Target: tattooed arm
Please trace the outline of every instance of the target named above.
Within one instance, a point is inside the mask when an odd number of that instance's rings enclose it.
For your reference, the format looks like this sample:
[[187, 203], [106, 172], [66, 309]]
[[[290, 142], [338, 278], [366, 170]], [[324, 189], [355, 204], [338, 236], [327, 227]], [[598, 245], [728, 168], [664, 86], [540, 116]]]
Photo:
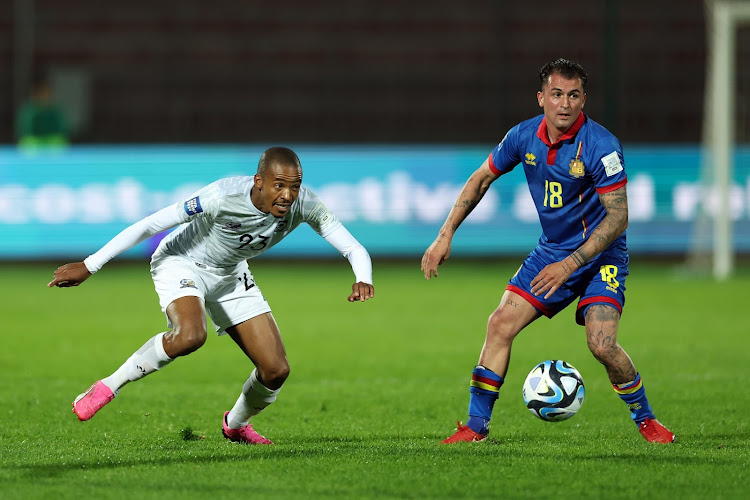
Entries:
[[532, 281], [532, 292], [536, 295], [546, 292], [545, 298], [549, 297], [576, 271], [607, 248], [624, 232], [628, 225], [628, 207], [626, 185], [613, 191], [599, 195], [599, 199], [607, 213], [603, 219], [585, 243], [562, 261], [546, 266]]
[[451, 243], [453, 236], [460, 225], [478, 204], [490, 186], [498, 177], [489, 167], [489, 160], [486, 161], [471, 175], [463, 187], [439, 232], [437, 237], [427, 250], [422, 259], [421, 268], [427, 280], [433, 276], [438, 277], [437, 267], [450, 257]]
[[563, 261], [575, 271], [611, 245], [624, 232], [628, 225], [628, 205], [626, 185], [616, 190], [598, 195], [600, 200], [607, 214], [592, 234], [588, 240]]

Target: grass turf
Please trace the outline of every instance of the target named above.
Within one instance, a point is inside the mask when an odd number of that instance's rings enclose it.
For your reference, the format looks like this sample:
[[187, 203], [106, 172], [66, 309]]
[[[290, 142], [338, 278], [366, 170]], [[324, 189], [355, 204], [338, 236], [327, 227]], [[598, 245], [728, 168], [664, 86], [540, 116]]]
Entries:
[[[165, 328], [145, 263], [112, 263], [78, 289], [45, 289], [55, 264], [0, 264], [3, 279], [3, 348], [0, 352], [0, 498], [136, 497], [147, 498], [233, 498], [243, 496], [297, 498], [449, 498], [571, 496], [579, 498], [745, 498], [750, 459], [749, 398], [744, 393], [748, 364], [746, 303], [750, 274], [745, 268], [729, 282], [719, 283], [700, 277], [688, 279], [664, 265], [633, 262], [619, 339], [637, 364], [658, 418], [678, 434], [678, 442], [669, 446], [650, 445], [641, 438], [598, 364], [588, 352], [583, 329], [574, 324], [572, 307], [550, 320], [541, 318], [516, 339], [511, 366], [494, 415], [490, 441], [449, 447], [439, 444], [466, 415], [469, 375], [483, 342], [485, 323], [517, 261], [447, 262], [436, 281], [422, 279], [418, 262], [375, 262], [376, 299], [364, 304], [346, 302], [352, 275], [346, 262], [297, 262], [260, 259], [252, 263], [255, 277], [272, 306], [285, 340], [293, 372], [275, 404], [253, 420], [256, 428], [277, 443], [271, 447], [242, 446], [224, 441], [220, 428], [221, 415], [231, 407], [252, 367], [230, 338], [210, 336], [204, 348], [127, 388], [92, 420], [81, 424], [70, 411], [70, 401], [93, 381], [112, 372], [149, 337]], [[566, 423], [545, 423], [534, 418], [523, 406], [520, 387], [528, 370], [540, 360], [563, 358], [579, 368], [588, 392], [581, 412]]]

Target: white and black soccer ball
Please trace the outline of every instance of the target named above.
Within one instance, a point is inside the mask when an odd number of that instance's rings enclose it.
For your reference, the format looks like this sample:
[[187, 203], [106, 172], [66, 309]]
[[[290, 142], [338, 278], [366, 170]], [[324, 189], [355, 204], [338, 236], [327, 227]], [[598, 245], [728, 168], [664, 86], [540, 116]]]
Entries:
[[528, 374], [523, 385], [523, 400], [531, 413], [542, 420], [554, 422], [566, 420], [573, 416], [581, 408], [585, 395], [584, 382], [579, 372], [567, 362], [559, 360], [547, 360], [536, 365]]

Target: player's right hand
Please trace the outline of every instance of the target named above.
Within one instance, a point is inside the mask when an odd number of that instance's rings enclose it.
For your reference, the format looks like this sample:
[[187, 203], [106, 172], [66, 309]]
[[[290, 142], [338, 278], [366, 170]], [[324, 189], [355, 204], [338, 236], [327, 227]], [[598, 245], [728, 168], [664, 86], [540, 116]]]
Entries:
[[374, 297], [374, 288], [372, 284], [361, 282], [357, 282], [352, 285], [352, 292], [349, 296], [347, 301], [352, 302], [358, 301], [363, 302]]
[[421, 269], [423, 272], [426, 279], [429, 280], [433, 276], [438, 277], [437, 267], [442, 264], [449, 258], [451, 251], [451, 245], [450, 238], [440, 236], [427, 249], [421, 261]]
[[71, 263], [58, 267], [54, 273], [52, 281], [48, 283], [47, 287], [70, 287], [79, 285], [92, 275], [88, 270], [83, 262], [77, 262], [75, 263]]

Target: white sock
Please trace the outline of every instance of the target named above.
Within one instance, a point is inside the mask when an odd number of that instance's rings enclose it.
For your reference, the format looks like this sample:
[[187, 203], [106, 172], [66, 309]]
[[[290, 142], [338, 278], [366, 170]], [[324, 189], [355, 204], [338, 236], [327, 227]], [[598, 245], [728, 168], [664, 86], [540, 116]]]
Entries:
[[173, 360], [165, 352], [163, 346], [163, 338], [165, 331], [156, 335], [150, 339], [110, 376], [101, 381], [112, 390], [115, 396], [123, 386], [132, 381], [138, 380], [153, 372], [159, 370], [168, 364]]
[[244, 384], [242, 392], [234, 406], [227, 417], [227, 423], [229, 428], [236, 429], [246, 425], [251, 417], [256, 415], [276, 400], [277, 395], [281, 389], [273, 390], [269, 389], [260, 382], [257, 377], [257, 368], [251, 374]]

